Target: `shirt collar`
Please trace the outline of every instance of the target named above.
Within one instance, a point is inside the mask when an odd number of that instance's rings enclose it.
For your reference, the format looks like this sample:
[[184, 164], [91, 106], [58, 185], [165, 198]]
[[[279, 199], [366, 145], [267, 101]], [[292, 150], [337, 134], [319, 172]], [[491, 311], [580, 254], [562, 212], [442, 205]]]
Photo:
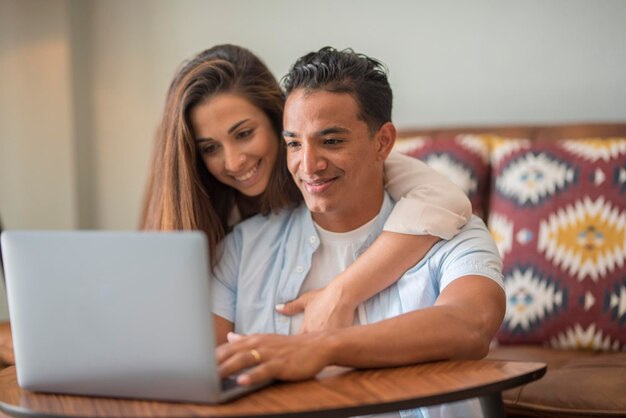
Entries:
[[[396, 202], [394, 202], [386, 191], [384, 191], [384, 196], [382, 205], [379, 213], [375, 221], [372, 229], [359, 251], [359, 255], [372, 244], [377, 237], [382, 233], [384, 225], [391, 213]], [[295, 216], [299, 219], [303, 226], [304, 237], [315, 237], [315, 239], [310, 239], [308, 240], [314, 251], [318, 248], [320, 240], [319, 239], [319, 235], [313, 221], [311, 213], [305, 204], [301, 203], [299, 207], [295, 209]]]

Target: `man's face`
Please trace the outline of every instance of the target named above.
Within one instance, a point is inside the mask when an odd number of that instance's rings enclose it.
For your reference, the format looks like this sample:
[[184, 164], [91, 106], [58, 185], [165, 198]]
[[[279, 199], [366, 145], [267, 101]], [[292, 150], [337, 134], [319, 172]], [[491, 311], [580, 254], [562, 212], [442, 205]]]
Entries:
[[309, 92], [300, 89], [292, 92], [287, 99], [284, 114], [284, 139], [286, 143], [288, 168], [302, 193], [306, 204], [318, 224], [325, 229], [337, 232], [350, 231], [368, 222], [379, 212], [383, 197], [383, 163], [392, 144], [384, 136], [386, 124], [372, 136], [365, 121], [359, 118], [359, 107], [352, 95], [343, 93], [332, 93], [320, 90]]

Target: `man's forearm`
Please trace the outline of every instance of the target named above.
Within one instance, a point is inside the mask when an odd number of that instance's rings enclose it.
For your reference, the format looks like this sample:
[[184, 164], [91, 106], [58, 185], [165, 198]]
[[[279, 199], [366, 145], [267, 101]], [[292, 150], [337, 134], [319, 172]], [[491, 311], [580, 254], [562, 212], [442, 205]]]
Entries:
[[[462, 306], [452, 304], [440, 303], [435, 306], [411, 312], [373, 324], [327, 332], [321, 343], [332, 364], [357, 368], [395, 366], [420, 362], [447, 359], [465, 359], [482, 358], [487, 352], [490, 341], [500, 324], [504, 313], [504, 293], [498, 285], [486, 278], [479, 278], [480, 284], [468, 282], [460, 284], [466, 288], [455, 290], [474, 291], [471, 287], [480, 286], [481, 291], [485, 292], [474, 304]], [[479, 299], [488, 300], [481, 307]], [[483, 298], [488, 295], [492, 297]]]
[[269, 334], [256, 334], [239, 338], [235, 341], [218, 347], [217, 356], [221, 375], [226, 376], [246, 368], [250, 369], [238, 378], [241, 384], [252, 384], [269, 379], [300, 380], [313, 377], [327, 365], [336, 365], [360, 368], [384, 367], [444, 359], [470, 359], [484, 357], [491, 339], [502, 321], [505, 306], [504, 293], [499, 285], [487, 278], [480, 276], [466, 276], [450, 284], [441, 294], [435, 306], [411, 312], [373, 324], [292, 336]]

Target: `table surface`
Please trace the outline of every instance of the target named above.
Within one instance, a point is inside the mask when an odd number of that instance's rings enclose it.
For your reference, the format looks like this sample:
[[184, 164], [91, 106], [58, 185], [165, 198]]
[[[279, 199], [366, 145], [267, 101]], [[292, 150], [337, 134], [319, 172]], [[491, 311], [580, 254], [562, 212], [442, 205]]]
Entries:
[[90, 417], [118, 416], [129, 417], [242, 417], [246, 416], [265, 417], [343, 417], [352, 415], [378, 413], [438, 404], [480, 396], [498, 395], [501, 391], [539, 379], [546, 373], [545, 363], [481, 360], [477, 361], [443, 361], [403, 367], [365, 370], [328, 369], [315, 379], [293, 383], [276, 383], [266, 388], [231, 402], [219, 405], [192, 404], [35, 393], [18, 388], [14, 366], [0, 371], [0, 410], [14, 416], [28, 416], [49, 417], [53, 416]]

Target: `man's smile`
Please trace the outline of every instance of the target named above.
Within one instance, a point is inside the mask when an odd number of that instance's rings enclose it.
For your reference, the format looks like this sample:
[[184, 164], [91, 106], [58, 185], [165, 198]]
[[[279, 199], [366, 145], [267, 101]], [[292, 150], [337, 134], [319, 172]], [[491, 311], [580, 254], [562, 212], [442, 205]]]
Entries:
[[301, 182], [308, 193], [313, 194], [320, 194], [325, 192], [332, 187], [332, 186], [339, 177], [332, 177], [330, 178], [319, 179], [307, 180], [301, 179]]

